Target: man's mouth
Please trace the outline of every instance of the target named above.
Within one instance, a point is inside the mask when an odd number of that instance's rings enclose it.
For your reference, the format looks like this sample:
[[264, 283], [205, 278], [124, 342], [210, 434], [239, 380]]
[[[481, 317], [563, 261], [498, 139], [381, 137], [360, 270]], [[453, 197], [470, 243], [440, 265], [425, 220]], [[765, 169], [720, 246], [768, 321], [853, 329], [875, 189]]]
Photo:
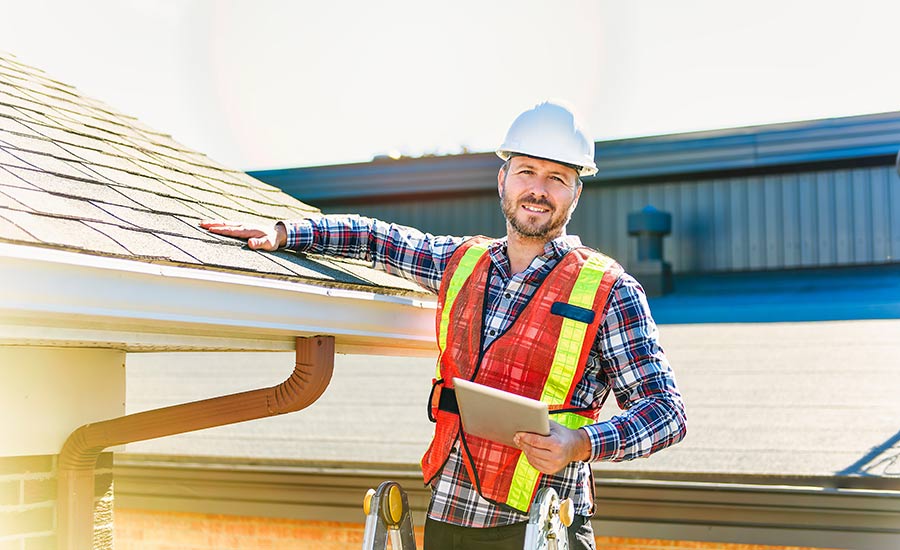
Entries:
[[526, 204], [522, 204], [522, 208], [529, 212], [534, 213], [545, 213], [550, 211], [550, 209], [541, 206]]

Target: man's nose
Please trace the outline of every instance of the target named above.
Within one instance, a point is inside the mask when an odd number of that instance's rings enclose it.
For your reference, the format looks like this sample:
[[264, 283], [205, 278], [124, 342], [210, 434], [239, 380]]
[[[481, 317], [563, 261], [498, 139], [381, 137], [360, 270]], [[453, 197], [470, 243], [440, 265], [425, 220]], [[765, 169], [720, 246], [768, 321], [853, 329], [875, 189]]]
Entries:
[[529, 184], [529, 189], [534, 196], [539, 197], [546, 197], [548, 194], [547, 185], [544, 178], [537, 176], [530, 179]]

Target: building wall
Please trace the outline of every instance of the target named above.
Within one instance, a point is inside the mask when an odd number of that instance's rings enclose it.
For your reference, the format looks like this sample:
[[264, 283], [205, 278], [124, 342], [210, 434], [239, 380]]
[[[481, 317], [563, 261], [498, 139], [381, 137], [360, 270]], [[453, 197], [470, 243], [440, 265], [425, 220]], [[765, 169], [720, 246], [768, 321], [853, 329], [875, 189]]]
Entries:
[[[57, 455], [34, 455], [35, 456], [0, 457], [0, 550], [57, 550], [56, 520], [57, 506]], [[95, 479], [94, 500], [94, 550], [110, 550], [113, 544], [113, 486], [112, 453], [102, 453], [98, 460]]]
[[[900, 182], [893, 166], [873, 166], [711, 178], [675, 179], [653, 182], [587, 182], [568, 232], [580, 235], [585, 243], [606, 252], [627, 266], [636, 260], [636, 239], [627, 234], [627, 214], [649, 205], [672, 213], [673, 231], [664, 241], [665, 256], [676, 272], [719, 272], [881, 264], [900, 262]], [[449, 196], [425, 195], [403, 200], [376, 197], [364, 202], [323, 204], [324, 213], [354, 212], [419, 228], [437, 234], [501, 236], [506, 233], [495, 192]]]
[[[264, 550], [343, 550], [361, 548], [365, 524], [297, 520], [124, 509], [116, 510], [116, 550]], [[599, 536], [596, 540], [598, 550], [708, 550], [815, 550], [808, 547], [795, 547], [667, 540]], [[417, 527], [417, 548], [423, 548], [422, 529]]]

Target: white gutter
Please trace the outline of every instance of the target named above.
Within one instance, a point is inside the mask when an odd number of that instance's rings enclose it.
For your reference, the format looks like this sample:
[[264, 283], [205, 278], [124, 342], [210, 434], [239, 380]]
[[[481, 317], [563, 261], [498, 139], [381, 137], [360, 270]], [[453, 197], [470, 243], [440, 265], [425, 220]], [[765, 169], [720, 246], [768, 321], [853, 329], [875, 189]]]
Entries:
[[193, 268], [171, 266], [37, 247], [0, 243], [0, 345], [42, 345], [95, 347], [110, 347], [132, 351], [214, 350], [293, 351], [296, 336], [334, 335], [337, 352], [432, 356], [436, 353], [434, 339], [435, 301], [407, 296], [395, 296]]

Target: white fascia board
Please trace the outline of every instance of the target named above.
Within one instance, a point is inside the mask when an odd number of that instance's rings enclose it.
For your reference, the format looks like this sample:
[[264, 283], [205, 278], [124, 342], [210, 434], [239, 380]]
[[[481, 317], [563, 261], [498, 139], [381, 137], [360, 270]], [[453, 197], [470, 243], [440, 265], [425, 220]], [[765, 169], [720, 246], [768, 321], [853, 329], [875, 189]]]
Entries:
[[106, 347], [136, 351], [213, 350], [224, 351], [293, 351], [295, 336], [334, 335], [338, 352], [435, 356], [434, 327], [435, 301], [426, 299], [336, 288], [259, 277], [96, 256], [60, 250], [0, 243], [0, 344], [58, 346]]

